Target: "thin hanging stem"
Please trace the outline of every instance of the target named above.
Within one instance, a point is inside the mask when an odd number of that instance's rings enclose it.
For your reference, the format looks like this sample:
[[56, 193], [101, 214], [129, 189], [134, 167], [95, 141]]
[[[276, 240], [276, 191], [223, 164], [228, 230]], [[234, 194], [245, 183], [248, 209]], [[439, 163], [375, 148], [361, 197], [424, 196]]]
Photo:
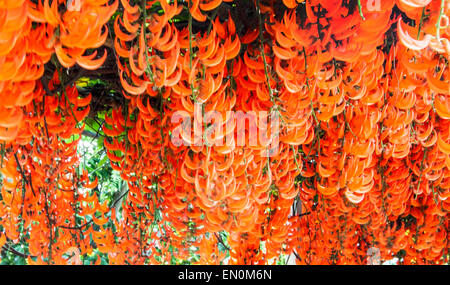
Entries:
[[423, 24], [423, 21], [425, 17], [425, 11], [426, 7], [423, 7], [422, 14], [420, 20], [419, 26], [418, 29], [417, 40], [419, 40], [420, 35]]
[[[188, 20], [189, 42], [189, 69], [192, 70], [193, 54], [192, 35], [192, 17], [191, 13], [189, 13]], [[194, 94], [195, 91], [193, 82], [190, 82], [190, 85], [192, 94], [192, 98], [196, 101], [196, 97]]]
[[441, 0], [440, 12], [439, 15], [436, 25], [437, 28], [436, 33], [436, 37], [439, 42], [440, 40], [440, 33], [441, 25], [440, 27], [442, 15], [444, 14], [444, 0]]
[[267, 63], [264, 50], [263, 33], [263, 23], [261, 15], [260, 6], [259, 0], [256, 0], [256, 6], [258, 14], [259, 30], [260, 48], [264, 64], [264, 68], [267, 85], [268, 85], [269, 95], [272, 101], [273, 101], [273, 90], [271, 89], [270, 82], [270, 77], [267, 65]]
[[359, 13], [362, 19], [365, 20], [365, 18], [362, 11], [362, 5], [360, 0], [358, 0], [358, 7]]

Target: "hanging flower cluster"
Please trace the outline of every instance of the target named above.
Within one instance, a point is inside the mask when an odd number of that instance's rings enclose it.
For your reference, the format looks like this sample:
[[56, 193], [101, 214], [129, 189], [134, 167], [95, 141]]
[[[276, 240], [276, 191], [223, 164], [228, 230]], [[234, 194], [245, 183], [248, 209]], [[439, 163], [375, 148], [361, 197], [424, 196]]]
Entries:
[[[351, 1], [291, 0], [255, 0], [248, 4], [254, 8], [253, 24], [241, 27], [232, 9], [242, 1], [223, 0], [157, 1], [87, 1], [16, 1], [0, 1], [0, 138], [3, 143], [3, 181], [0, 205], [0, 245], [25, 241], [30, 244], [29, 262], [76, 263], [94, 248], [106, 254], [109, 262], [115, 264], [166, 264], [178, 260], [191, 260], [195, 254], [200, 264], [273, 264], [281, 254], [293, 256], [298, 264], [367, 264], [376, 249], [382, 261], [401, 256], [404, 264], [439, 264], [448, 261], [448, 245], [450, 177], [450, 47], [449, 2], [434, 0]], [[81, 194], [80, 188], [94, 189], [96, 185], [78, 165], [76, 146], [83, 128], [82, 121], [88, 115], [91, 96], [82, 98], [74, 85], [66, 86], [59, 70], [47, 87], [38, 82], [54, 52], [61, 68], [81, 67], [94, 70], [103, 65], [108, 54], [101, 49], [109, 33], [114, 35], [112, 45], [125, 104], [113, 108], [105, 115], [104, 144], [111, 165], [127, 183], [128, 191], [118, 220], [115, 209], [100, 203], [96, 194]], [[185, 14], [187, 23], [177, 21]]]

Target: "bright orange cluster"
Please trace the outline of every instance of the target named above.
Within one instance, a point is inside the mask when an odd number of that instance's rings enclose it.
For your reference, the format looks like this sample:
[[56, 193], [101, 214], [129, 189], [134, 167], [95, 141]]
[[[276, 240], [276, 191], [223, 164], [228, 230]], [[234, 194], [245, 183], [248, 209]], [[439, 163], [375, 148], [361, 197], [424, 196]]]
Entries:
[[[21, 6], [10, 3], [0, 13], [7, 15], [0, 33], [0, 63], [9, 68], [0, 70], [0, 98], [16, 99], [2, 107], [0, 137], [5, 143], [0, 224], [3, 228], [0, 240], [17, 243], [25, 237], [30, 243], [30, 255], [40, 257], [39, 261], [59, 263], [76, 262], [67, 253], [85, 254], [92, 250], [88, 241], [90, 234], [98, 251], [107, 253], [109, 262], [116, 264], [170, 263], [174, 260], [189, 260], [194, 250], [202, 264], [272, 264], [283, 254], [292, 256], [298, 264], [366, 264], [376, 249], [383, 261], [401, 255], [404, 264], [436, 264], [448, 261], [448, 247], [450, 176], [450, 137], [449, 4], [442, 0], [351, 1], [289, 0], [255, 0], [256, 24], [243, 31], [231, 12], [221, 16], [213, 11], [225, 6], [231, 10], [235, 2], [229, 0], [155, 1], [120, 0], [121, 11], [113, 20], [114, 32], [105, 25], [118, 7], [118, 1], [55, 1], [26, 2]], [[80, 195], [78, 187], [94, 188], [86, 173], [77, 171], [76, 139], [68, 144], [64, 141], [83, 130], [78, 124], [87, 115], [90, 98], [79, 98], [75, 86], [63, 87], [56, 74], [46, 92], [37, 80], [42, 75], [43, 65], [55, 53], [62, 67], [69, 68], [76, 63], [86, 69], [97, 69], [107, 58], [89, 50], [102, 45], [109, 31], [114, 34], [114, 48], [125, 104], [112, 110], [105, 117], [104, 144], [112, 166], [128, 184], [128, 190], [120, 218], [116, 219], [116, 210], [99, 204], [97, 195]], [[268, 112], [280, 119], [278, 151], [272, 156], [260, 155], [274, 151], [263, 144], [251, 145], [249, 129], [243, 134], [233, 133], [230, 137], [236, 141], [245, 135], [244, 145], [216, 144], [224, 138], [216, 135], [201, 137], [182, 132], [182, 138], [188, 145], [174, 145], [171, 136], [181, 126], [172, 120], [176, 112], [183, 112], [192, 120], [213, 110], [225, 119], [228, 112]], [[187, 24], [178, 29], [176, 20], [185, 11], [188, 15]], [[9, 50], [2, 42], [28, 41]], [[274, 130], [260, 123], [256, 126], [273, 135]], [[24, 23], [18, 24], [20, 12], [28, 15]], [[230, 248], [230, 258], [225, 261], [224, 248]], [[223, 130], [229, 131], [229, 121], [223, 120]], [[23, 187], [22, 198], [12, 195]], [[222, 240], [221, 231], [229, 233], [227, 241]], [[36, 38], [42, 39], [43, 47], [36, 47]], [[32, 219], [47, 227], [34, 226]], [[56, 2], [66, 8], [62, 13]], [[199, 125], [205, 132], [209, 125]]]
[[[85, 56], [86, 50], [102, 46], [108, 34], [106, 23], [118, 7], [118, 0], [110, 6], [106, 5], [109, 1], [85, 0], [76, 0], [68, 2], [64, 0], [54, 1], [37, 1], [23, 0], [15, 1], [5, 0], [0, 2], [0, 105], [0, 139], [6, 142], [16, 140], [26, 144], [30, 138], [29, 133], [21, 134], [19, 130], [26, 130], [22, 124], [23, 114], [21, 108], [31, 103], [34, 97], [33, 93], [36, 88], [36, 81], [44, 74], [44, 64], [48, 62], [55, 52], [62, 66], [69, 68], [76, 63], [85, 69], [94, 69], [102, 65], [106, 57], [106, 51], [101, 58], [94, 60], [97, 51]], [[65, 6], [62, 10], [61, 5]]]
[[[83, 254], [90, 248], [90, 242], [89, 231], [82, 232], [81, 224], [100, 220], [93, 214], [100, 211], [102, 215], [109, 212], [109, 208], [102, 208], [96, 196], [82, 195], [79, 189], [96, 187], [97, 181], [89, 182], [88, 174], [84, 171], [80, 173], [78, 157], [76, 151], [80, 136], [76, 140], [73, 136], [79, 135], [83, 128], [77, 126], [77, 122], [83, 120], [89, 111], [90, 97], [79, 98], [77, 90], [73, 85], [60, 92], [66, 96], [59, 99], [51, 94], [45, 95], [40, 83], [35, 91], [34, 104], [26, 105], [23, 110], [25, 114], [23, 121], [33, 137], [30, 143], [22, 145], [15, 143], [7, 145], [3, 157], [1, 169], [3, 177], [3, 183], [1, 191], [0, 215], [3, 229], [2, 237], [2, 246], [5, 242], [14, 244], [25, 242], [29, 243], [29, 255], [28, 259], [31, 264], [37, 263], [64, 264], [71, 261], [67, 251], [71, 248], [79, 248]], [[57, 72], [49, 85], [49, 92], [56, 92], [60, 85]], [[71, 113], [67, 108], [69, 105], [73, 108]]]
[[[0, 1], [0, 96], [1, 112], [0, 135], [2, 154], [1, 167], [2, 181], [0, 208], [0, 246], [9, 251], [13, 244], [27, 244], [29, 253], [26, 257], [30, 264], [76, 264], [80, 262], [79, 255], [92, 252], [90, 232], [94, 229], [88, 226], [93, 222], [100, 226], [108, 222], [112, 211], [104, 204], [100, 206], [97, 195], [83, 194], [81, 190], [96, 188], [97, 180], [90, 182], [87, 172], [80, 169], [77, 147], [84, 126], [82, 122], [90, 111], [91, 95], [81, 98], [74, 84], [61, 83], [63, 70], [59, 68], [48, 83], [39, 80], [44, 73], [44, 65], [56, 54], [62, 66], [69, 67], [77, 63], [85, 69], [104, 62], [106, 55], [100, 60], [92, 60], [96, 55], [84, 55], [87, 50], [102, 46], [108, 33], [105, 24], [117, 8], [118, 2], [111, 6], [106, 5], [108, 1], [71, 1], [66, 6], [66, 1], [26, 1]], [[105, 233], [93, 232], [94, 237]], [[100, 38], [101, 30], [105, 34]], [[99, 247], [100, 242], [95, 240]]]

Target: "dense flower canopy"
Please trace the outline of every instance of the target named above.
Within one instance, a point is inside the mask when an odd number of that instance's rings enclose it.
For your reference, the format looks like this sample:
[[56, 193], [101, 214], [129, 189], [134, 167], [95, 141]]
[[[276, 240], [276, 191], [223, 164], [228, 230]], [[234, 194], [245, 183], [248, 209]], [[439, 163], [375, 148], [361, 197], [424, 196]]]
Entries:
[[[0, 0], [0, 134], [2, 183], [0, 197], [0, 260], [12, 255], [22, 257], [27, 264], [87, 264], [92, 263], [125, 264], [276, 264], [285, 256], [293, 256], [297, 264], [366, 264], [372, 262], [374, 251], [382, 262], [397, 257], [402, 264], [440, 264], [449, 262], [450, 130], [450, 1], [439, 0], [162, 0]], [[277, 150], [267, 143], [252, 144], [250, 129], [235, 133], [228, 120], [220, 120], [228, 142], [221, 145], [224, 135], [197, 136], [181, 131], [183, 144], [175, 145], [172, 135], [181, 128], [174, 116], [181, 112], [194, 120], [193, 126], [207, 131], [210, 125], [195, 121], [212, 110], [222, 119], [231, 111], [246, 113], [266, 111], [279, 120], [279, 130], [259, 122], [256, 127], [278, 137]], [[97, 117], [98, 105], [112, 95], [117, 102], [107, 104], [97, 130], [111, 166], [127, 185], [113, 197], [103, 198], [98, 176], [82, 166], [77, 148], [85, 133], [86, 119]], [[84, 80], [111, 80], [110, 93], [86, 93]], [[242, 146], [229, 143], [242, 138]]]

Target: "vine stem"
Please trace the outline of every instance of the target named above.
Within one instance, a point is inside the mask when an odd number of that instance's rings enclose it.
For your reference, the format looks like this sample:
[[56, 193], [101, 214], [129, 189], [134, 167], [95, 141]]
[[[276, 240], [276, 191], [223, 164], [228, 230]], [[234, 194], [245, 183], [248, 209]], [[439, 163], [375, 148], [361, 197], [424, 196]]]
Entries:
[[[256, 7], [258, 16], [259, 30], [259, 34], [260, 44], [261, 54], [263, 59], [266, 81], [269, 93], [270, 100], [271, 100], [274, 106], [276, 111], [279, 112], [277, 104], [275, 102], [273, 95], [273, 91], [270, 85], [270, 77], [268, 68], [264, 49], [263, 34], [263, 23], [261, 15], [260, 7], [260, 3], [259, 0], [256, 0]], [[271, 179], [272, 181], [272, 175], [270, 165], [270, 158], [269, 151], [267, 148], [267, 169], [270, 181]]]
[[423, 25], [423, 21], [425, 17], [425, 11], [426, 7], [423, 7], [422, 14], [420, 20], [419, 26], [418, 29], [417, 40], [419, 40], [421, 30]]
[[48, 204], [48, 198], [46, 192], [45, 195], [45, 199], [44, 204], [45, 202], [45, 207], [44, 207], [47, 219], [49, 229], [49, 233], [50, 237], [49, 238], [48, 253], [48, 257], [47, 264], [50, 265], [52, 261], [52, 256], [53, 238], [54, 240], [53, 231], [53, 222], [50, 216]]
[[215, 232], [214, 233], [214, 234], [219, 243], [223, 245], [222, 246], [227, 250], [230, 251], [231, 249], [226, 245], [221, 237]]
[[[304, 55], [305, 64], [304, 69], [305, 69], [304, 71], [306, 80], [306, 84], [309, 92], [310, 88], [309, 81], [309, 79], [307, 75], [307, 56], [305, 47], [304, 46], [302, 51]], [[317, 117], [315, 113], [313, 103], [311, 98], [310, 103], [310, 105], [313, 117], [317, 125], [319, 125], [319, 122]]]
[[346, 112], [344, 108], [343, 116], [344, 115], [343, 117], [345, 121], [346, 127], [348, 128], [355, 139], [359, 139], [358, 138], [353, 131], [351, 127], [346, 118]]
[[[424, 164], [424, 160], [425, 160], [428, 154], [428, 148], [425, 148], [424, 151], [423, 157], [421, 162], [420, 169], [420, 175], [418, 181], [417, 192], [418, 192], [420, 187], [423, 171]], [[415, 199], [417, 196], [417, 194], [415, 194]]]
[[[25, 258], [31, 257], [30, 255], [23, 253], [20, 252], [13, 248], [11, 244], [10, 245], [8, 240], [7, 244], [6, 242], [2, 248], [0, 248], [0, 251], [4, 249], [5, 250], [10, 252], [18, 256]], [[34, 257], [36, 256], [31, 256]]]
[[[46, 122], [45, 107], [45, 102], [46, 96], [43, 96], [42, 110], [42, 114], [44, 121], [44, 125], [47, 137], [47, 143], [50, 144], [50, 139], [48, 129], [47, 120]], [[43, 85], [43, 81], [41, 77], [41, 82]], [[35, 104], [35, 101], [32, 102]], [[48, 86], [47, 84], [47, 88], [48, 90]]]
[[259, 0], [256, 0], [256, 8], [258, 13], [259, 31], [260, 46], [262, 57], [263, 58], [265, 75], [268, 87], [269, 92], [269, 96], [273, 102], [273, 90], [271, 89], [270, 82], [270, 76], [268, 70], [267, 63], [264, 50], [263, 33], [262, 24], [263, 26], [260, 8], [260, 4]]
[[30, 175], [30, 180], [28, 180], [27, 176], [26, 176], [24, 171], [21, 165], [20, 164], [19, 160], [17, 156], [17, 153], [14, 153], [14, 157], [18, 168], [20, 173], [21, 173], [23, 179], [25, 183], [29, 185], [32, 191], [34, 197], [35, 195], [36, 197], [34, 190], [32, 186], [31, 180], [31, 176]]
[[436, 26], [437, 28], [436, 33], [436, 37], [439, 42], [440, 40], [440, 31], [441, 25], [440, 27], [442, 15], [444, 14], [444, 0], [441, 0], [440, 12], [437, 22]]
[[80, 226], [76, 226], [72, 227], [68, 226], [59, 226], [59, 228], [61, 228], [71, 230], [79, 230], [85, 227], [93, 222], [93, 220], [91, 220], [89, 221], [84, 224]]
[[[79, 121], [76, 116], [73, 110], [71, 101], [69, 99], [67, 95], [66, 88], [66, 86], [69, 86], [73, 83], [69, 84], [65, 83], [64, 79], [62, 74], [63, 74], [62, 70], [59, 68], [57, 68], [58, 72], [58, 76], [60, 81], [60, 90], [64, 95], [66, 108], [68, 105], [71, 114], [75, 120], [78, 125]], [[44, 118], [45, 120], [45, 117]]]
[[300, 174], [301, 172], [301, 171], [296, 157], [297, 153], [292, 145], [290, 145], [290, 146], [292, 150], [294, 155], [293, 154], [295, 164], [296, 164], [297, 169]]
[[[147, 66], [146, 67], [146, 72], [150, 80], [150, 82], [154, 83], [155, 81], [151, 67], [150, 62], [149, 54], [148, 53], [147, 40], [147, 36], [146, 32], [147, 26], [146, 27], [147, 21], [147, 0], [143, 0], [142, 3], [143, 17], [144, 17], [143, 21], [142, 32], [144, 36], [145, 46], [145, 53]], [[116, 51], [113, 48], [114, 52]]]
[[360, 0], [358, 0], [358, 7], [359, 13], [362, 19], [365, 20], [365, 18], [362, 11], [362, 5]]
[[192, 43], [192, 17], [191, 13], [189, 13], [188, 20], [189, 39], [189, 51], [190, 55], [189, 62], [189, 68], [192, 69], [192, 50], [193, 52]]
[[[193, 53], [192, 38], [192, 17], [191, 13], [189, 13], [188, 18], [188, 22], [189, 40], [189, 69], [192, 70]], [[195, 90], [193, 82], [190, 82], [190, 85], [192, 94], [192, 98], [193, 98], [195, 102], [196, 100], [197, 102], [195, 94], [194, 96]]]

